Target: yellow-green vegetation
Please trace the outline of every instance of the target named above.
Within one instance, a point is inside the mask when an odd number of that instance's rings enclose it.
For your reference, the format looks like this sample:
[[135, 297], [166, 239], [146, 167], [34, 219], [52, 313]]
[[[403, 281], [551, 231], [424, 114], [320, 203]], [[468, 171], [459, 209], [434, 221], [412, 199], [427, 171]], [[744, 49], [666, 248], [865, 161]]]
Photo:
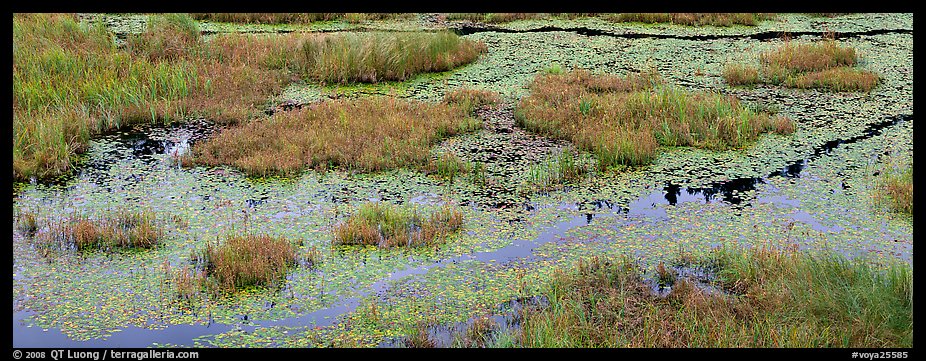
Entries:
[[608, 21], [617, 22], [665, 23], [693, 26], [701, 26], [705, 25], [718, 26], [725, 26], [740, 25], [755, 26], [760, 20], [768, 20], [777, 18], [776, 14], [764, 13], [621, 13], [617, 14], [605, 14], [601, 17]]
[[418, 213], [417, 209], [411, 209], [381, 202], [364, 204], [345, 221], [336, 226], [333, 231], [332, 245], [373, 245], [383, 247], [415, 247], [436, 245], [449, 235], [461, 228], [463, 219], [462, 212], [448, 205], [434, 211], [426, 217]]
[[35, 213], [28, 211], [22, 211], [18, 214], [17, 221], [17, 229], [26, 235], [29, 236], [33, 235], [38, 229], [38, 224], [37, 219]]
[[294, 246], [286, 239], [265, 235], [228, 236], [224, 243], [218, 245], [208, 244], [203, 254], [203, 263], [206, 276], [214, 278], [220, 286], [227, 290], [251, 286], [267, 286], [283, 278], [291, 265], [295, 264], [296, 256]]
[[145, 32], [128, 37], [124, 50], [116, 47], [113, 34], [100, 25], [80, 25], [74, 16], [61, 14], [14, 14], [13, 19], [13, 175], [16, 180], [57, 175], [72, 169], [78, 153], [84, 152], [91, 135], [135, 123], [181, 121], [201, 117], [221, 123], [234, 123], [261, 116], [271, 95], [278, 94], [294, 73], [323, 82], [337, 82], [403, 80], [422, 72], [443, 71], [471, 62], [487, 49], [484, 44], [462, 39], [449, 32], [431, 33], [293, 34], [275, 37], [228, 34], [203, 41], [197, 23], [186, 14], [152, 15]]
[[579, 161], [573, 152], [567, 150], [563, 150], [551, 156], [540, 163], [529, 168], [526, 180], [526, 185], [530, 190], [539, 191], [543, 191], [552, 189], [566, 182], [577, 181], [588, 172], [584, 165]]
[[[196, 264], [194, 268], [187, 266], [172, 275], [171, 279], [179, 297], [188, 300], [202, 294], [217, 296], [252, 287], [272, 287], [282, 280], [291, 267], [297, 263], [297, 253], [291, 241], [282, 237], [274, 237], [263, 234], [227, 235], [223, 243], [208, 243], [205, 249], [194, 252], [192, 257]], [[321, 258], [317, 250], [313, 248], [306, 256], [306, 261], [311, 268]], [[169, 266], [165, 269], [170, 272]]]
[[235, 46], [236, 38], [226, 37], [207, 44], [201, 41], [195, 22], [185, 15], [166, 15], [152, 17], [147, 30], [128, 39], [126, 49], [117, 49], [111, 34], [102, 26], [81, 26], [73, 16], [61, 14], [14, 14], [13, 19], [13, 134], [13, 157], [14, 179], [50, 176], [66, 172], [73, 167], [75, 155], [85, 149], [90, 136], [106, 130], [141, 122], [184, 120], [196, 116], [208, 116], [217, 120], [239, 120], [246, 115], [260, 113], [254, 103], [264, 102], [269, 95], [278, 91], [284, 79], [279, 73], [259, 69], [244, 55], [254, 55], [253, 50]]
[[465, 162], [453, 153], [445, 153], [431, 160], [427, 166], [423, 167], [426, 172], [437, 175], [440, 178], [448, 180], [452, 183], [457, 178], [467, 175], [468, 180], [477, 185], [484, 185], [486, 180], [485, 167], [483, 163], [475, 162]]
[[913, 215], [913, 165], [896, 169], [889, 167], [884, 171], [878, 183], [878, 196], [892, 211], [904, 213]]
[[691, 92], [664, 84], [658, 74], [649, 72], [621, 77], [610, 75], [594, 75], [582, 69], [559, 74], [553, 73], [538, 74], [530, 86], [531, 94], [520, 101], [515, 112], [517, 125], [541, 135], [570, 140], [580, 148], [596, 155], [600, 169], [624, 165], [648, 165], [656, 156], [658, 146], [689, 146], [719, 150], [742, 148], [758, 139], [761, 133], [772, 131], [785, 133], [794, 129], [790, 119], [772, 116], [743, 106], [735, 97], [709, 92]]
[[323, 34], [306, 37], [298, 46], [299, 52], [296, 65], [305, 77], [326, 83], [375, 82], [394, 80], [405, 80], [419, 73], [446, 71], [472, 62], [481, 54], [487, 51], [485, 44], [464, 39], [451, 32], [409, 32], [401, 33], [379, 32]]
[[478, 108], [497, 104], [500, 101], [498, 93], [482, 89], [465, 87], [456, 88], [446, 93], [443, 99], [444, 104], [455, 105], [461, 107], [471, 113]]
[[447, 20], [465, 20], [477, 22], [494, 23], [504, 23], [519, 20], [544, 19], [551, 17], [552, 14], [542, 13], [449, 13], [445, 16]]
[[131, 248], [151, 248], [158, 244], [163, 237], [164, 231], [156, 224], [154, 214], [149, 211], [134, 211], [120, 210], [110, 214], [92, 215], [74, 214], [64, 219], [47, 221], [47, 228], [40, 229], [36, 234], [36, 243], [45, 248], [57, 246], [63, 248], [73, 247], [80, 251], [96, 249]]
[[716, 285], [730, 293], [706, 292], [687, 279], [675, 281], [669, 294], [664, 297], [657, 296], [644, 282], [637, 265], [627, 259], [609, 261], [596, 258], [578, 264], [577, 271], [557, 271], [545, 292], [551, 304], [543, 309], [526, 309], [516, 343], [522, 347], [877, 347], [912, 347], [912, 270], [908, 264], [894, 264], [884, 270], [859, 260], [851, 261], [836, 255], [815, 255], [793, 251], [766, 249], [739, 250], [719, 249], [705, 261], [717, 274]]
[[729, 85], [747, 85], [762, 83], [798, 88], [817, 88], [835, 91], [869, 91], [878, 85], [880, 79], [876, 74], [853, 67], [859, 62], [854, 48], [840, 45], [833, 39], [825, 39], [817, 42], [807, 43], [788, 40], [777, 48], [760, 54], [760, 68], [739, 64], [728, 64], [722, 73]]
[[193, 162], [208, 165], [230, 164], [252, 175], [292, 174], [308, 167], [338, 167], [371, 171], [426, 165], [430, 158], [429, 148], [444, 138], [480, 128], [480, 122], [458, 107], [414, 101], [407, 101], [386, 97], [326, 101], [293, 111], [278, 113], [269, 118], [226, 130], [205, 142], [193, 146]]
[[759, 74], [756, 68], [740, 64], [730, 64], [724, 68], [722, 75], [730, 86], [753, 85], [759, 82]]
[[375, 20], [409, 19], [414, 17], [414, 14], [406, 13], [191, 13], [192, 19], [219, 22], [242, 23], [275, 24], [306, 24], [319, 21], [327, 21], [342, 20], [351, 23], [358, 23], [366, 21]]

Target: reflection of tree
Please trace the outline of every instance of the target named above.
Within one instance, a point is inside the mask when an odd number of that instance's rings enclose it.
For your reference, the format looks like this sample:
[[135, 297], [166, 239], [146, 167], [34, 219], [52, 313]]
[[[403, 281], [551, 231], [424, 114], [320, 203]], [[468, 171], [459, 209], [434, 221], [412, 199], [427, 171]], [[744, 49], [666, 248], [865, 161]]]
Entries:
[[[747, 192], [755, 189], [755, 186], [760, 183], [766, 183], [760, 178], [739, 178], [720, 183], [715, 183], [708, 187], [695, 188], [693, 187], [686, 187], [686, 192], [690, 195], [703, 195], [705, 203], [709, 203], [719, 195], [724, 202], [734, 205], [740, 204], [743, 201], [739, 193]], [[665, 198], [671, 206], [678, 204], [678, 198], [681, 194], [681, 190], [680, 186], [671, 184], [664, 187], [665, 194]]]
[[666, 191], [665, 198], [669, 203], [671, 205], [676, 205], [678, 197], [680, 194], [680, 186], [670, 184], [663, 189]]

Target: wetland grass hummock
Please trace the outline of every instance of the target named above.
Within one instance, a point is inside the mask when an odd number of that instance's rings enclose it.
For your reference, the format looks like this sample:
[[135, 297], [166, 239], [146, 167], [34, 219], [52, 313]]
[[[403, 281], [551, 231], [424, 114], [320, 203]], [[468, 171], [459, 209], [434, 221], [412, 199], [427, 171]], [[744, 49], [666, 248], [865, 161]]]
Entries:
[[224, 243], [215, 245], [209, 243], [201, 256], [206, 276], [214, 279], [224, 290], [234, 290], [240, 288], [254, 286], [268, 286], [284, 278], [288, 268], [297, 262], [295, 248], [286, 238], [278, 238], [265, 235], [228, 236]]
[[110, 250], [116, 248], [126, 249], [141, 248], [151, 248], [160, 243], [164, 232], [155, 221], [154, 213], [148, 211], [132, 212], [123, 210], [112, 214], [92, 216], [76, 214], [65, 219], [48, 222], [47, 227], [40, 230], [36, 233], [36, 241], [43, 247], [50, 247], [57, 246], [65, 249], [73, 247], [80, 251], [96, 249]]
[[488, 52], [485, 43], [464, 39], [451, 32], [409, 32], [401, 33], [379, 32], [358, 33], [315, 34], [304, 37], [298, 47], [297, 65], [304, 77], [325, 83], [342, 83], [361, 82], [372, 83], [386, 81], [404, 81], [415, 75], [422, 73], [447, 71], [474, 61], [483, 53]]
[[727, 83], [733, 86], [763, 83], [803, 89], [816, 88], [834, 91], [869, 91], [879, 84], [880, 79], [876, 74], [856, 68], [858, 58], [854, 48], [840, 45], [833, 39], [825, 39], [821, 41], [810, 43], [798, 42], [789, 40], [777, 48], [760, 54], [760, 69], [751, 66], [739, 64], [729, 64], [724, 69], [723, 76]]
[[589, 171], [586, 167], [576, 156], [572, 151], [566, 150], [562, 150], [546, 159], [542, 162], [529, 168], [525, 185], [528, 191], [545, 191], [553, 189], [565, 183], [579, 180]]
[[522, 320], [516, 346], [525, 347], [849, 347], [857, 348], [912, 347], [912, 270], [908, 264], [894, 264], [884, 270], [860, 261], [851, 261], [836, 255], [813, 255], [792, 251], [763, 249], [741, 250], [720, 249], [703, 262], [717, 274], [716, 285], [730, 293], [706, 292], [687, 279], [675, 281], [668, 296], [660, 297], [645, 283], [637, 266], [629, 260], [607, 261], [594, 258], [589, 262], [580, 262], [577, 271], [557, 271], [545, 292], [551, 304], [543, 309], [528, 309]]
[[15, 180], [57, 175], [72, 170], [76, 154], [84, 151], [91, 136], [104, 131], [136, 123], [179, 121], [205, 116], [218, 121], [237, 121], [261, 112], [254, 103], [263, 103], [271, 94], [278, 93], [285, 79], [281, 73], [262, 68], [245, 55], [255, 54], [242, 47], [229, 45], [226, 39], [203, 43], [196, 25], [188, 16], [175, 14], [152, 16], [144, 33], [130, 36], [124, 49], [116, 47], [113, 35], [101, 24], [90, 26], [79, 24], [73, 15], [57, 14], [13, 14], [13, 176]]
[[345, 221], [334, 228], [332, 244], [337, 245], [372, 245], [382, 247], [416, 247], [433, 245], [462, 227], [462, 213], [449, 206], [445, 206], [432, 212], [429, 216], [425, 217], [414, 210], [386, 203], [378, 202], [364, 204], [352, 215]]
[[482, 125], [461, 108], [439, 104], [399, 100], [386, 97], [326, 101], [297, 110], [275, 114], [269, 118], [226, 130], [208, 141], [193, 146], [194, 163], [209, 165], [231, 164], [249, 174], [259, 176], [295, 173], [305, 168], [339, 167], [371, 172], [406, 167], [412, 168], [426, 165], [431, 157], [429, 148], [446, 137], [478, 129]]
[[[166, 270], [180, 299], [191, 300], [198, 295], [203, 294], [215, 297], [253, 287], [272, 287], [285, 278], [286, 273], [299, 261], [296, 248], [291, 241], [285, 238], [259, 234], [227, 235], [223, 243], [208, 243], [205, 248], [194, 252], [192, 256], [194, 267], [186, 266], [176, 272], [172, 272], [169, 265], [164, 265]], [[314, 247], [305, 256], [304, 260], [309, 267], [314, 267], [320, 261], [320, 255]]]
[[690, 92], [664, 84], [658, 74], [650, 73], [620, 77], [609, 75], [594, 75], [581, 69], [569, 72], [538, 74], [530, 86], [531, 94], [520, 101], [515, 112], [517, 125], [541, 135], [572, 141], [579, 148], [597, 155], [599, 169], [621, 166], [645, 165], [653, 161], [659, 146], [689, 146], [717, 150], [741, 149], [757, 140], [760, 134], [773, 131], [786, 133], [794, 130], [791, 119], [773, 116], [744, 107], [735, 97], [709, 92]]
[[498, 93], [482, 89], [466, 87], [460, 87], [452, 90], [446, 93], [443, 99], [444, 104], [455, 105], [461, 107], [471, 113], [478, 108], [497, 104], [500, 100]]
[[307, 24], [320, 21], [332, 21], [341, 20], [351, 23], [360, 23], [365, 21], [376, 20], [409, 19], [413, 18], [415, 14], [405, 13], [191, 13], [190, 15], [197, 20], [201, 20], [218, 22], [241, 23], [272, 24]]
[[893, 211], [912, 215], [913, 211], [913, 169], [911, 165], [898, 170], [892, 169], [884, 170], [882, 175], [877, 184], [877, 197], [883, 202]]
[[261, 116], [270, 99], [296, 76], [327, 83], [376, 82], [407, 79], [420, 73], [445, 71], [472, 62], [487, 50], [485, 44], [464, 39], [450, 32], [429, 33], [425, 32], [397, 33], [370, 32], [341, 34], [291, 34], [284, 36], [252, 36], [245, 34], [223, 34], [204, 42], [196, 22], [186, 14], [151, 15], [144, 33], [129, 35], [124, 48], [116, 47], [113, 34], [101, 24], [89, 26], [78, 23], [75, 16], [60, 14], [13, 14], [13, 180], [49, 177], [71, 171], [77, 159], [76, 155], [86, 150], [90, 137], [105, 131], [139, 123], [184, 121], [200, 118], [227, 124], [242, 122]]
[[755, 26], [760, 20], [768, 20], [777, 18], [776, 14], [764, 13], [621, 13], [601, 15], [605, 20], [616, 22], [666, 23], [693, 26], [703, 26], [705, 25], [726, 27], [736, 25], [740, 25]]

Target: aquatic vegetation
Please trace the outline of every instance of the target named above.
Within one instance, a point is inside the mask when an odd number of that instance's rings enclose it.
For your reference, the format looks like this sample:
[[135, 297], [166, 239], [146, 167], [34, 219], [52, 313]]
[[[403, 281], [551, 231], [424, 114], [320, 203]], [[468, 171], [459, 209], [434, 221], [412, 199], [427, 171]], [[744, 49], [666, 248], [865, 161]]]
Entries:
[[[765, 112], [764, 105], [802, 121], [800, 137], [763, 137], [748, 151], [715, 152], [699, 149], [673, 149], [645, 169], [598, 174], [561, 192], [514, 194], [530, 166], [570, 145], [515, 128], [510, 104], [476, 110], [486, 123], [485, 131], [447, 139], [429, 153], [429, 160], [448, 153], [491, 173], [490, 188], [437, 180], [414, 167], [362, 175], [350, 171], [306, 172], [295, 178], [254, 179], [224, 167], [179, 168], [168, 163], [163, 152], [138, 155], [135, 132], [144, 132], [152, 142], [167, 142], [178, 133], [163, 127], [138, 126], [92, 138], [83, 167], [59, 186], [39, 182], [14, 184], [14, 215], [26, 210], [35, 212], [39, 228], [47, 227], [45, 220], [76, 208], [88, 212], [122, 203], [137, 204], [181, 216], [190, 224], [164, 238], [155, 251], [67, 254], [56, 260], [36, 256], [35, 240], [13, 231], [13, 307], [14, 347], [311, 347], [340, 346], [369, 347], [413, 333], [415, 323], [426, 319], [438, 348], [449, 345], [445, 325], [467, 325], [477, 316], [502, 312], [501, 302], [538, 293], [555, 268], [594, 254], [605, 258], [630, 253], [650, 266], [663, 259], [671, 273], [669, 258], [677, 249], [703, 253], [719, 243], [759, 244], [787, 229], [789, 240], [808, 252], [830, 249], [873, 264], [912, 259], [912, 218], [874, 212], [866, 198], [876, 186], [869, 160], [888, 148], [894, 153], [912, 149], [912, 29], [912, 15], [908, 14], [876, 14], [823, 22], [848, 37], [883, 76], [884, 85], [871, 97], [850, 94], [831, 97], [765, 87], [733, 89]], [[719, 74], [728, 56], [771, 44], [750, 40], [749, 29], [688, 29], [677, 26], [606, 24], [593, 20], [585, 23], [549, 22], [554, 27], [594, 27], [660, 34], [654, 37], [622, 39], [564, 31], [472, 33], [465, 38], [485, 41], [493, 50], [471, 66], [436, 76], [421, 76], [403, 84], [400, 96], [435, 101], [465, 83], [499, 92], [506, 100], [526, 97], [528, 80], [550, 63], [618, 71], [636, 69], [650, 57], [667, 78], [693, 88], [716, 88], [716, 76], [693, 76], [697, 67], [707, 74]], [[419, 206], [425, 216], [434, 203], [466, 204], [466, 228], [437, 247], [409, 250], [343, 246], [328, 251], [332, 221], [344, 220], [356, 206], [373, 198]], [[213, 300], [207, 295], [217, 283], [189, 259], [215, 237], [241, 228], [243, 211], [249, 219], [248, 228], [295, 240], [298, 267], [292, 267], [279, 288], [247, 287]], [[253, 58], [252, 66], [285, 69], [290, 35], [248, 33], [241, 42], [272, 40], [270, 57]], [[763, 24], [760, 35], [783, 28], [795, 31], [818, 31], [814, 20], [801, 15], [783, 15], [789, 23]], [[486, 347], [519, 346], [519, 332], [495, 332]], [[189, 270], [185, 288], [175, 284], [160, 265]], [[594, 116], [599, 104], [584, 98], [572, 104], [578, 114]], [[674, 38], [727, 33], [732, 39], [711, 42]], [[368, 85], [355, 94], [322, 94], [318, 97], [380, 92], [393, 84]], [[314, 246], [324, 254], [316, 270], [305, 261]], [[725, 187], [741, 177], [753, 179], [752, 187]], [[219, 30], [277, 29], [213, 24]], [[886, 126], [885, 117], [908, 114], [900, 124]], [[547, 25], [535, 20], [515, 27], [533, 29]], [[682, 185], [676, 198], [661, 186]], [[853, 35], [868, 29], [887, 31], [879, 35]], [[416, 22], [394, 25], [404, 30], [421, 26]], [[317, 99], [292, 98], [307, 107]], [[592, 153], [581, 151], [579, 159], [594, 160]], [[784, 166], [780, 176], [760, 178]], [[274, 104], [258, 103], [258, 113]], [[514, 276], [519, 268], [527, 272], [523, 279]], [[220, 40], [225, 35], [208, 35], [208, 41]], [[108, 25], [120, 15], [105, 15]], [[206, 141], [197, 135], [190, 144]], [[383, 29], [393, 24], [372, 24]]]
[[17, 229], [19, 230], [28, 236], [34, 235], [38, 228], [38, 222], [36, 218], [36, 214], [28, 211], [18, 212], [17, 223]]
[[648, 165], [655, 157], [658, 146], [690, 146], [718, 150], [741, 148], [755, 141], [764, 132], [794, 130], [788, 119], [778, 119], [743, 106], [736, 97], [707, 92], [691, 92], [663, 84], [660, 77], [654, 73], [632, 74], [623, 78], [612, 75], [594, 75], [582, 69], [561, 74], [538, 74], [530, 86], [531, 95], [520, 100], [515, 113], [517, 124], [530, 131], [543, 135], [572, 141], [581, 149], [589, 151], [597, 156], [599, 169], [625, 165]]
[[656, 272], [656, 278], [657, 284], [664, 287], [673, 285], [676, 281], [678, 276], [678, 272], [671, 268], [666, 268], [665, 263], [661, 262], [657, 265]]
[[306, 253], [303, 258], [303, 262], [306, 266], [310, 268], [314, 268], [318, 266], [322, 261], [322, 256], [320, 251], [313, 245]]
[[446, 137], [478, 129], [481, 124], [460, 108], [444, 105], [379, 97], [353, 100], [326, 101], [293, 111], [278, 113], [267, 119], [253, 122], [225, 130], [208, 141], [194, 145], [192, 163], [210, 165], [230, 164], [252, 175], [293, 174], [305, 168], [339, 167], [372, 172], [396, 168], [426, 165], [431, 157], [429, 148]]
[[193, 19], [220, 22], [243, 23], [274, 24], [289, 24], [293, 23], [304, 24], [320, 21], [344, 20], [350, 23], [358, 23], [371, 20], [409, 19], [415, 15], [406, 13], [190, 13]]
[[91, 135], [135, 119], [125, 119], [119, 112], [131, 105], [153, 110], [159, 104], [185, 95], [196, 78], [188, 69], [134, 59], [116, 48], [109, 34], [103, 26], [82, 26], [71, 16], [59, 14], [16, 14], [13, 18], [14, 63], [13, 68], [13, 157], [14, 179], [23, 179], [34, 176], [40, 177], [62, 173], [73, 167], [72, 155], [84, 150]]
[[468, 162], [463, 160], [455, 154], [449, 152], [442, 154], [435, 159], [433, 159], [425, 166], [420, 168], [428, 174], [435, 174], [440, 178], [445, 179], [452, 183], [459, 178], [465, 176], [465, 179], [478, 186], [485, 186], [487, 179], [485, 164], [480, 162]]
[[505, 23], [517, 20], [522, 20], [543, 19], [551, 17], [551, 14], [541, 13], [449, 13], [445, 16], [447, 20], [465, 20], [477, 22], [494, 23]]
[[91, 215], [73, 214], [64, 219], [46, 221], [48, 228], [40, 230], [36, 235], [36, 242], [43, 247], [59, 247], [63, 249], [73, 247], [80, 251], [95, 249], [134, 248], [152, 248], [161, 242], [164, 232], [155, 222], [155, 216], [151, 211], [145, 210], [140, 212], [121, 209], [111, 214]]
[[724, 68], [722, 76], [730, 86], [753, 85], [759, 82], [759, 78], [758, 69], [740, 64], [734, 64], [730, 63]]
[[759, 58], [761, 65], [760, 70], [748, 65], [730, 64], [724, 69], [723, 78], [731, 85], [750, 85], [756, 83], [764, 83], [804, 89], [809, 88], [817, 88], [835, 91], [869, 91], [879, 84], [880, 79], [878, 75], [868, 71], [854, 68], [858, 61], [855, 48], [839, 45], [835, 40], [828, 38], [818, 42], [806, 43], [787, 40], [778, 48], [761, 53]]
[[913, 167], [910, 166], [897, 170], [889, 168], [884, 171], [878, 182], [878, 196], [882, 202], [886, 203], [890, 209], [896, 212], [911, 214], [913, 213]]
[[474, 347], [483, 348], [492, 343], [492, 335], [494, 331], [498, 326], [496, 322], [491, 318], [484, 316], [475, 318], [466, 330], [464, 337], [459, 342], [459, 346], [470, 348]]
[[470, 114], [478, 108], [490, 105], [496, 105], [499, 101], [498, 93], [482, 89], [466, 87], [461, 87], [452, 90], [444, 95], [443, 102], [449, 105], [455, 105], [467, 110]]
[[844, 15], [848, 15], [853, 13], [806, 13], [806, 15], [814, 17], [821, 17], [832, 18]]
[[378, 32], [318, 34], [303, 37], [297, 49], [296, 66], [304, 77], [324, 83], [377, 82], [393, 80], [402, 81], [421, 73], [446, 71], [472, 62], [488, 50], [484, 43], [464, 39], [451, 32], [406, 32], [400, 33]]
[[458, 176], [470, 172], [472, 168], [472, 165], [462, 160], [457, 156], [452, 153], [444, 153], [431, 163], [431, 167], [438, 176], [442, 178], [447, 179], [451, 182]]
[[207, 116], [216, 121], [232, 122], [243, 120], [262, 111], [256, 104], [265, 102], [269, 95], [278, 92], [285, 79], [280, 72], [262, 68], [246, 56], [253, 47], [229, 46], [229, 42], [247, 43], [239, 37], [224, 37], [208, 43], [203, 42], [194, 22], [187, 16], [172, 14], [152, 17], [147, 30], [126, 40], [126, 49], [117, 48], [110, 33], [103, 25], [81, 26], [73, 16], [60, 14], [16, 14], [14, 18], [13, 115], [13, 155], [14, 179], [39, 178], [65, 173], [73, 168], [76, 154], [83, 152], [92, 135], [131, 124], [164, 121], [182, 121], [198, 116]]
[[557, 153], [552, 155], [540, 163], [530, 167], [525, 181], [528, 189], [536, 191], [544, 191], [549, 190], [568, 182], [574, 182], [580, 180], [588, 171], [584, 164], [578, 160], [573, 152], [568, 150], [562, 150]]
[[774, 19], [778, 16], [774, 14], [766, 13], [620, 13], [618, 14], [610, 14], [601, 16], [606, 20], [614, 22], [668, 23], [675, 24], [693, 26], [701, 26], [705, 25], [718, 26], [746, 25], [751, 26], [755, 26], [759, 21]]
[[249, 235], [226, 237], [225, 242], [218, 244], [209, 243], [202, 254], [202, 261], [205, 276], [215, 279], [220, 286], [227, 291], [250, 286], [268, 286], [274, 284], [283, 278], [290, 267], [296, 263], [296, 256], [295, 249], [289, 240], [265, 235]]
[[335, 227], [333, 231], [332, 245], [374, 245], [382, 247], [394, 247], [398, 246], [413, 247], [428, 246], [436, 244], [462, 227], [462, 212], [448, 205], [434, 211], [426, 218], [419, 214], [417, 210], [413, 210], [381, 202], [362, 204], [359, 209], [346, 220]]
[[436, 348], [436, 343], [430, 336], [429, 330], [427, 325], [422, 323], [415, 328], [415, 332], [409, 337], [404, 340], [404, 346], [411, 348]]
[[596, 258], [579, 262], [577, 270], [557, 272], [545, 291], [551, 305], [539, 310], [528, 310], [524, 316], [519, 338], [522, 347], [912, 347], [912, 270], [908, 264], [893, 264], [886, 271], [860, 261], [851, 261], [837, 255], [799, 253], [795, 251], [769, 248], [750, 249], [718, 249], [700, 262], [711, 267], [717, 276], [716, 284], [732, 293], [708, 292], [688, 279], [675, 281], [667, 297], [658, 296], [645, 284], [638, 266], [627, 258], [612, 261]]

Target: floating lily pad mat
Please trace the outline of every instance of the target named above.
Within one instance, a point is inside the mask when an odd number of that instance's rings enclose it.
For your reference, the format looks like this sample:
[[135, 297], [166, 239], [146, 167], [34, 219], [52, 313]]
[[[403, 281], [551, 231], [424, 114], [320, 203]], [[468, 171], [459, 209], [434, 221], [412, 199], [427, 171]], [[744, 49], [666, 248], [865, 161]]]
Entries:
[[[913, 158], [913, 55], [912, 14], [858, 14], [823, 19], [788, 13], [758, 26], [721, 28], [607, 23], [595, 18], [520, 21], [467, 32], [466, 38], [485, 42], [489, 51], [473, 64], [445, 73], [419, 76], [402, 83], [357, 87], [328, 87], [310, 83], [295, 84], [271, 101], [301, 104], [328, 98], [385, 95], [435, 102], [457, 87], [470, 86], [500, 93], [500, 104], [476, 111], [485, 126], [475, 133], [449, 138], [432, 150], [435, 157], [446, 152], [485, 166], [486, 185], [478, 185], [462, 177], [451, 182], [409, 168], [371, 174], [310, 170], [288, 178], [250, 178], [230, 167], [179, 167], [170, 157], [219, 130], [207, 121], [188, 125], [125, 129], [93, 138], [79, 169], [66, 178], [14, 184], [13, 215], [34, 213], [41, 233], [44, 222], [77, 211], [98, 214], [117, 207], [152, 211], [160, 219], [178, 219], [166, 225], [161, 244], [149, 250], [41, 253], [29, 235], [15, 227], [12, 234], [14, 347], [75, 347], [219, 346], [232, 347], [377, 346], [386, 340], [409, 335], [419, 323], [451, 324], [498, 311], [498, 306], [516, 298], [535, 296], [555, 268], [572, 266], [580, 257], [631, 255], [650, 268], [683, 252], [698, 255], [724, 244], [791, 246], [808, 252], [833, 251], [879, 264], [898, 260], [912, 263], [913, 219], [889, 211], [875, 202], [875, 180], [887, 157]], [[622, 75], [654, 67], [670, 84], [694, 90], [708, 90], [735, 95], [748, 105], [785, 114], [797, 123], [794, 135], [764, 135], [749, 149], [716, 152], [689, 148], [663, 148], [652, 165], [618, 172], [597, 173], [549, 192], [518, 192], [529, 168], [574, 145], [529, 134], [513, 125], [512, 108], [533, 76], [557, 63], [562, 69], [581, 68]], [[825, 28], [840, 33], [840, 41], [858, 49], [862, 68], [879, 74], [884, 82], [869, 94], [824, 92], [761, 86], [751, 89], [729, 89], [720, 77], [725, 63], [754, 61], [760, 52], [776, 47], [782, 40], [755, 34], [788, 32], [816, 39]], [[191, 254], [230, 233], [249, 231], [300, 241], [296, 254], [321, 251], [317, 266], [295, 265], [277, 287], [250, 288], [218, 297], [179, 298], [171, 274], [192, 264]], [[448, 204], [463, 212], [463, 228], [436, 247], [405, 249], [331, 246], [331, 229], [367, 201], [384, 201], [416, 207], [426, 213]], [[424, 17], [363, 27], [379, 29], [418, 29], [445, 26]], [[135, 15], [120, 23], [107, 14], [108, 21], [132, 27], [141, 20]], [[238, 31], [231, 25], [213, 25], [215, 31]], [[328, 24], [331, 29], [356, 27]]]

